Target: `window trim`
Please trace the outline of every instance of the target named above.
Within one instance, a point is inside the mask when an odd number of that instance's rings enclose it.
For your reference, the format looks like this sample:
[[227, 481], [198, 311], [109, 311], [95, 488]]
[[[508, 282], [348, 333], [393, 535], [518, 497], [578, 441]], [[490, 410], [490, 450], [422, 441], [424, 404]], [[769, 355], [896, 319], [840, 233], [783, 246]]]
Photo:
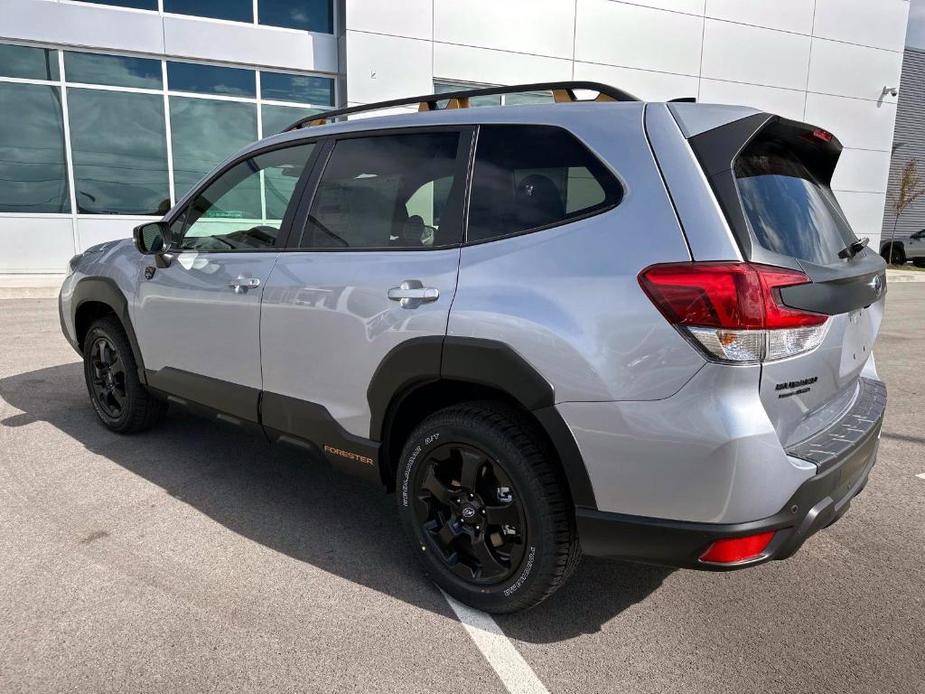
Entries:
[[[505, 123], [496, 123], [480, 124], [474, 140], [470, 160], [470, 169], [468, 179], [465, 222], [464, 246], [476, 246], [543, 231], [570, 224], [603, 214], [618, 208], [625, 198], [627, 188], [621, 176], [601, 157], [597, 154], [574, 132], [560, 125], [541, 123]], [[540, 126], [563, 131], [580, 146], [606, 171], [613, 177], [614, 182], [619, 188], [619, 194], [614, 202], [607, 204], [603, 203], [587, 209], [581, 213], [556, 222], [485, 239], [469, 240], [469, 214], [471, 206], [470, 198], [474, 182], [474, 172], [476, 161], [478, 140], [483, 126], [488, 127], [498, 126], [507, 127], [533, 127]]]
[[324, 148], [325, 138], [312, 137], [308, 138], [298, 138], [270, 144], [239, 154], [204, 179], [186, 194], [176, 206], [161, 219], [169, 228], [186, 214], [189, 207], [199, 195], [222, 176], [240, 163], [269, 152], [311, 144], [315, 145], [297, 182], [283, 218], [275, 244], [271, 247], [256, 249], [176, 249], [172, 251], [178, 254], [189, 253], [256, 253], [279, 252], [288, 238], [295, 215], [305, 191], [305, 185], [316, 167], [320, 150]]
[[[306, 183], [296, 216], [288, 231], [282, 252], [320, 253], [337, 252], [428, 252], [443, 251], [462, 247], [465, 243], [468, 219], [468, 203], [471, 184], [473, 157], [478, 126], [470, 124], [451, 124], [447, 125], [425, 126], [408, 125], [381, 129], [361, 130], [329, 135], [323, 138], [323, 146], [315, 163], [315, 169]], [[337, 142], [343, 140], [430, 132], [450, 132], [459, 133], [461, 137], [457, 152], [457, 166], [461, 168], [464, 178], [463, 198], [459, 214], [462, 232], [460, 242], [436, 247], [412, 247], [376, 246], [333, 248], [295, 247], [289, 242], [299, 242], [326, 166]], [[460, 155], [465, 151], [468, 136], [468, 155], [465, 161]], [[295, 238], [295, 229], [300, 229], [299, 239]]]

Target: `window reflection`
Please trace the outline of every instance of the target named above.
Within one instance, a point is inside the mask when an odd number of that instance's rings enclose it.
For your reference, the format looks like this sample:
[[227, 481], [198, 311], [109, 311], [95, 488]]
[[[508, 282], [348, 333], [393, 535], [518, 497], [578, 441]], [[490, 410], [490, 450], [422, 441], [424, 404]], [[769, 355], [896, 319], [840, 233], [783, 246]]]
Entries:
[[157, 0], [77, 0], [81, 2], [131, 8], [153, 10], [158, 10], [158, 5]]
[[167, 12], [228, 20], [232, 21], [253, 22], [253, 0], [164, 0], [164, 11]]
[[332, 0], [303, 0], [297, 3], [290, 0], [259, 0], [258, 5], [259, 23], [269, 25], [327, 33], [333, 33]]
[[63, 124], [59, 88], [54, 86], [0, 83], [0, 182], [0, 212], [65, 213], [70, 211], [65, 160]]
[[156, 95], [68, 88], [68, 99], [78, 212], [98, 214], [162, 214], [169, 206], [165, 123], [162, 96]]
[[256, 93], [255, 70], [250, 70], [191, 63], [167, 62], [168, 84], [170, 90], [209, 94], [255, 97]]
[[177, 200], [194, 186], [201, 178], [227, 157], [257, 139], [256, 105], [252, 104], [170, 96], [170, 111], [175, 190]]
[[333, 90], [334, 82], [330, 78], [282, 73], [261, 71], [261, 97], [265, 100], [276, 100], [307, 103], [314, 105], [333, 105]]
[[136, 88], [162, 89], [161, 64], [159, 60], [76, 52], [64, 52], [66, 81], [73, 83], [95, 84]]
[[0, 76], [25, 79], [48, 80], [58, 81], [59, 75], [57, 51], [47, 49], [4, 44], [0, 44]]
[[281, 132], [287, 127], [300, 118], [322, 112], [325, 109], [293, 107], [263, 104], [261, 108], [262, 130], [262, 136], [267, 137]]

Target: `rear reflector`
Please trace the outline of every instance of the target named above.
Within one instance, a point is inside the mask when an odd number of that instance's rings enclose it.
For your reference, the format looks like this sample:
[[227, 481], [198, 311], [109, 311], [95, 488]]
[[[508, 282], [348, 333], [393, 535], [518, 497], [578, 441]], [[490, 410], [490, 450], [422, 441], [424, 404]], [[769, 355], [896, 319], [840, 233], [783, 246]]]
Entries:
[[775, 532], [772, 531], [749, 536], [716, 540], [700, 557], [700, 561], [717, 564], [735, 564], [760, 557], [773, 539]]
[[790, 269], [743, 262], [689, 262], [654, 265], [639, 274], [639, 284], [666, 319], [696, 341], [709, 356], [718, 361], [738, 363], [768, 361], [786, 358], [815, 348], [823, 341], [828, 326], [826, 315], [791, 308], [783, 304], [780, 294], [781, 287], [810, 283], [809, 278], [803, 273]]

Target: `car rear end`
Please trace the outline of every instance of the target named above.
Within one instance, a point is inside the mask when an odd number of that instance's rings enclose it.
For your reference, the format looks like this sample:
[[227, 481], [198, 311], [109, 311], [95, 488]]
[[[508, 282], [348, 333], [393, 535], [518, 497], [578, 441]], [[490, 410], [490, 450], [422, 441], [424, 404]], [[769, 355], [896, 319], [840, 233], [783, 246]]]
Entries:
[[[640, 271], [638, 283], [655, 308], [708, 363], [676, 396], [646, 407], [670, 429], [672, 417], [695, 423], [674, 435], [677, 478], [661, 482], [674, 491], [677, 501], [664, 499], [653, 514], [618, 513], [633, 503], [612, 503], [615, 513], [579, 509], [579, 526], [585, 551], [702, 569], [737, 568], [792, 555], [810, 535], [837, 520], [864, 485], [875, 462], [887, 392], [877, 375], [872, 351], [882, 317], [886, 289], [884, 261], [851, 228], [829, 185], [842, 149], [836, 137], [823, 129], [748, 109], [694, 104], [649, 104], [646, 113], [646, 131], [690, 248], [692, 261], [656, 264]], [[694, 506], [683, 494], [705, 497], [712, 492], [696, 476], [711, 479], [718, 489], [711, 506]], [[701, 457], [696, 466], [684, 464], [686, 435], [690, 456], [715, 444], [714, 455]], [[623, 428], [623, 441], [641, 433]], [[669, 469], [655, 464], [652, 472]]]

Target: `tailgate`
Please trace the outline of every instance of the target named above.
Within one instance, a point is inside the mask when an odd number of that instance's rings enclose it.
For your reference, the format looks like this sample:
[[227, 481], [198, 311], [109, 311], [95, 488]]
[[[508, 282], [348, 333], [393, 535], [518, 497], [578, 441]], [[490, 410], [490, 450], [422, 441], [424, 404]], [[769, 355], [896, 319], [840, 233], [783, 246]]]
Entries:
[[828, 316], [825, 336], [816, 348], [787, 358], [765, 360], [762, 368], [760, 397], [784, 447], [790, 448], [808, 440], [846, 416], [864, 394], [861, 374], [876, 377], [871, 353], [882, 319], [885, 291], [885, 261], [855, 235], [829, 185], [843, 147], [833, 135], [813, 126], [759, 113], [694, 136], [690, 140], [746, 261], [798, 270], [806, 275], [810, 282], [776, 289], [783, 305]]

